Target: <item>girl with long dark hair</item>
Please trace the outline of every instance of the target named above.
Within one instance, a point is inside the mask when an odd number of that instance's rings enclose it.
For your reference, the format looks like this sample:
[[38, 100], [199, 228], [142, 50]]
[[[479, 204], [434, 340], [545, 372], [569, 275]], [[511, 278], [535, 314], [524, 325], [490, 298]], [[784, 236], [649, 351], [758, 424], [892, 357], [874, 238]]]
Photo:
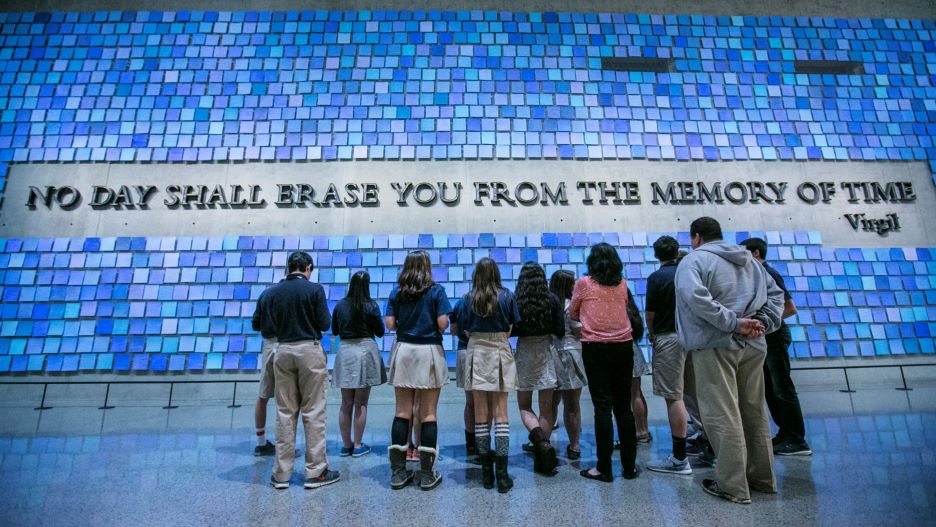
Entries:
[[627, 311], [628, 295], [627, 284], [622, 275], [623, 265], [615, 248], [605, 242], [593, 245], [586, 260], [588, 274], [576, 281], [570, 305], [570, 317], [582, 323], [582, 336], [583, 360], [594, 409], [595, 431], [598, 462], [596, 467], [580, 471], [583, 477], [606, 482], [613, 481], [611, 457], [613, 452], [613, 434], [612, 413], [616, 419], [621, 443], [621, 460], [625, 479], [637, 478], [635, 424], [630, 402], [630, 390], [633, 366], [633, 342], [631, 325]]
[[407, 254], [396, 288], [391, 291], [386, 307], [386, 327], [396, 331], [396, 340], [391, 354], [388, 380], [395, 388], [396, 410], [391, 432], [391, 445], [388, 449], [391, 468], [391, 489], [405, 488], [414, 478], [414, 474], [406, 470], [406, 460], [410, 421], [413, 417], [414, 401], [418, 403], [420, 422], [420, 445], [418, 449], [420, 458], [419, 485], [423, 490], [430, 490], [441, 484], [442, 476], [435, 466], [438, 457], [437, 440], [438, 432], [436, 414], [440, 389], [448, 380], [448, 370], [442, 346], [442, 336], [448, 325], [448, 318], [451, 308], [444, 289], [433, 281], [430, 260], [427, 252], [419, 250]]
[[[388, 377], [374, 337], [383, 337], [385, 330], [379, 307], [369, 294], [370, 278], [366, 271], [358, 271], [351, 277], [346, 297], [338, 302], [332, 316], [332, 331], [340, 340], [334, 364], [333, 385], [341, 389], [342, 401], [339, 416], [339, 427], [343, 443], [340, 456], [361, 457], [371, 452], [370, 447], [362, 442], [367, 416], [367, 408], [371, 387], [383, 384]], [[352, 421], [354, 426], [354, 441], [351, 435]]]
[[580, 442], [581, 424], [580, 401], [582, 388], [588, 384], [582, 359], [581, 324], [569, 317], [569, 309], [576, 276], [568, 270], [558, 270], [551, 276], [549, 286], [552, 293], [558, 297], [563, 306], [564, 313], [565, 335], [561, 338], [554, 339], [554, 359], [558, 384], [553, 397], [553, 417], [557, 416], [559, 401], [563, 403], [563, 420], [569, 440], [566, 450], [566, 456], [571, 460], [577, 460], [581, 457]]
[[[563, 309], [558, 297], [550, 292], [543, 268], [536, 263], [526, 262], [521, 269], [515, 294], [521, 320], [513, 326], [512, 336], [518, 336], [515, 356], [518, 379], [518, 402], [521, 418], [528, 431], [534, 454], [534, 472], [552, 476], [558, 463], [556, 453], [549, 440], [555, 420], [552, 407], [553, 392], [558, 383], [552, 349], [552, 337], [561, 339], [565, 333]], [[540, 416], [533, 412], [533, 391], [538, 391], [539, 408]]]
[[[482, 258], [477, 262], [472, 277], [472, 290], [462, 299], [460, 311], [455, 315], [460, 329], [468, 338], [465, 365], [465, 388], [472, 392], [474, 399], [476, 448], [481, 460], [483, 487], [493, 489], [496, 477], [498, 492], [506, 493], [514, 486], [507, 470], [509, 443], [509, 429], [507, 407], [508, 391], [517, 389], [517, 375], [513, 356], [508, 339], [512, 326], [520, 320], [517, 304], [512, 293], [501, 286], [500, 272], [496, 263], [491, 258]], [[491, 450], [491, 424], [494, 420], [494, 451]]]

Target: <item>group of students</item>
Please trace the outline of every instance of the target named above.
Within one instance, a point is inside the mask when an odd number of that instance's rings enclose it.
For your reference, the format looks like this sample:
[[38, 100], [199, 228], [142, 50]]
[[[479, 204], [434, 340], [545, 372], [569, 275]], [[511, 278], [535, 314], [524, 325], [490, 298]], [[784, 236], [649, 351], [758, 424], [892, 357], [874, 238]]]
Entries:
[[[548, 279], [542, 266], [529, 262], [522, 266], [514, 293], [503, 287], [497, 262], [485, 256], [475, 264], [469, 292], [451, 306], [443, 287], [433, 281], [429, 253], [419, 250], [408, 253], [381, 320], [379, 306], [369, 295], [369, 276], [364, 270], [353, 274], [346, 295], [329, 315], [322, 286], [310, 282], [312, 259], [303, 251], [289, 255], [287, 278], [262, 293], [252, 322], [264, 338], [261, 391], [257, 404], [257, 455], [276, 455], [271, 485], [287, 489], [291, 473], [297, 420], [301, 414], [306, 436], [306, 489], [337, 482], [341, 475], [328, 468], [325, 453], [324, 414], [327, 374], [320, 336], [330, 327], [340, 339], [332, 383], [343, 391], [339, 423], [343, 444], [341, 456], [365, 456], [371, 449], [362, 442], [370, 387], [387, 382], [394, 386], [396, 403], [388, 450], [391, 489], [400, 489], [414, 483], [425, 491], [439, 486], [437, 407], [441, 388], [449, 381], [442, 340], [447, 329], [457, 338], [456, 383], [466, 392], [465, 429], [467, 454], [482, 467], [482, 486], [505, 494], [514, 484], [508, 472], [509, 430], [507, 402], [510, 391], [516, 391], [522, 422], [528, 431], [535, 473], [555, 475], [559, 457], [550, 440], [560, 400], [564, 405], [569, 441], [565, 454], [570, 460], [581, 457], [579, 403], [582, 387], [588, 386], [594, 408], [596, 466], [580, 471], [582, 477], [605, 482], [613, 481], [614, 425], [616, 421], [623, 478], [634, 479], [641, 473], [636, 461], [638, 439], [631, 399], [634, 373], [643, 373], [643, 356], [635, 344], [642, 336], [643, 324], [623, 273], [623, 265], [616, 249], [605, 242], [592, 246], [586, 261], [587, 274], [577, 279], [571, 271], [559, 270]], [[648, 468], [664, 472], [689, 473], [685, 450], [686, 409], [683, 384], [692, 377], [687, 349], [695, 356], [712, 348], [739, 355], [752, 347], [759, 350], [764, 334], [778, 328], [777, 285], [771, 275], [751, 266], [751, 255], [739, 256], [735, 246], [721, 241], [720, 227], [712, 218], [699, 218], [690, 229], [693, 245], [682, 286], [675, 273], [667, 289], [652, 278], [648, 281], [647, 328], [654, 347], [654, 392], [666, 398], [675, 451], [666, 462]], [[725, 448], [757, 450], [761, 446], [744, 442], [768, 429], [742, 396], [740, 406], [731, 411], [731, 390], [737, 405], [737, 361], [719, 352], [720, 377], [712, 377], [698, 396], [694, 421], [707, 423], [706, 433], [717, 455]], [[692, 256], [718, 244], [727, 245], [743, 271], [737, 276], [707, 276], [717, 264], [701, 264]], [[718, 469], [715, 479], [702, 482], [708, 492], [744, 503], [744, 497]], [[265, 440], [265, 404], [272, 394], [277, 402], [276, 446]], [[374, 338], [384, 336], [385, 328], [396, 333], [388, 367], [384, 366]], [[407, 463], [413, 433], [417, 432], [419, 469], [410, 472]], [[751, 280], [751, 287], [718, 298], [728, 281]], [[739, 445], [731, 427], [743, 424], [757, 431], [742, 430]], [[706, 357], [695, 368], [716, 374]], [[764, 383], [761, 375], [759, 406], [763, 407]], [[537, 392], [538, 413], [533, 410], [533, 392]], [[663, 270], [676, 263], [662, 260]], [[509, 337], [518, 337], [512, 350]]]

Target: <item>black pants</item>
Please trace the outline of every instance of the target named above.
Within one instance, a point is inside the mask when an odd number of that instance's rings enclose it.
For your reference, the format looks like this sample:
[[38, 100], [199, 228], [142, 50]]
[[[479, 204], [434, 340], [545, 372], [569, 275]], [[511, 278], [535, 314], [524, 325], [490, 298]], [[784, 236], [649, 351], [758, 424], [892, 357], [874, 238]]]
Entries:
[[613, 432], [612, 413], [616, 419], [621, 447], [621, 461], [625, 472], [631, 472], [635, 469], [636, 451], [636, 434], [634, 418], [631, 407], [630, 394], [633, 366], [633, 343], [629, 341], [616, 343], [583, 343], [583, 360], [590, 393], [594, 408], [595, 433], [597, 452], [597, 470], [603, 474], [613, 475], [611, 458], [613, 451]]
[[770, 413], [779, 430], [778, 435], [782, 440], [804, 441], [805, 435], [804, 421], [797, 393], [791, 377], [791, 372], [788, 349], [792, 339], [788, 328], [784, 326], [777, 331], [766, 336], [767, 348], [767, 354], [764, 364], [765, 396]]

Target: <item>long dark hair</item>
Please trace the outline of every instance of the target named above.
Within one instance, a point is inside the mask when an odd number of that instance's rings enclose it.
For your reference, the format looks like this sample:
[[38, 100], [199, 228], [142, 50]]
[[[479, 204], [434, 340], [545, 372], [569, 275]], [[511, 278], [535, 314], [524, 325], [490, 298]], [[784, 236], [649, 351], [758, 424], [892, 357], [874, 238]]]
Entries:
[[487, 256], [477, 262], [472, 275], [472, 288], [469, 294], [471, 310], [481, 317], [488, 317], [495, 313], [498, 307], [498, 298], [501, 287], [501, 279], [499, 269], [495, 261]]
[[617, 252], [609, 243], [602, 242], [592, 246], [586, 261], [589, 276], [599, 284], [605, 286], [617, 286], [622, 280], [623, 264]]
[[359, 319], [363, 316], [367, 309], [373, 301], [370, 295], [369, 287], [370, 285], [370, 277], [368, 272], [362, 270], [357, 272], [351, 277], [345, 298], [351, 303], [352, 309], [352, 319]]
[[403, 268], [398, 277], [398, 284], [401, 295], [405, 298], [410, 299], [414, 299], [420, 296], [434, 284], [432, 276], [431, 265], [428, 253], [422, 250], [417, 250], [408, 253], [403, 264]]
[[549, 334], [551, 327], [552, 316], [550, 302], [551, 296], [546, 279], [545, 272], [541, 266], [533, 262], [527, 262], [522, 267], [519, 275], [516, 290], [516, 297], [521, 320], [527, 332], [532, 335]]
[[571, 271], [565, 270], [558, 270], [551, 276], [548, 289], [562, 301], [571, 299], [575, 281], [575, 275]]

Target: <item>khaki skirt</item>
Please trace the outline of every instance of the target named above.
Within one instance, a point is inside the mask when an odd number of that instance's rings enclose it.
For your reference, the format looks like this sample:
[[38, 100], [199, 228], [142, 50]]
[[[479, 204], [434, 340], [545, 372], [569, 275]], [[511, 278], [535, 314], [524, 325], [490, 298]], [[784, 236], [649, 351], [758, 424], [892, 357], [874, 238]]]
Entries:
[[363, 338], [359, 339], [341, 339], [334, 363], [333, 376], [333, 386], [337, 388], [354, 389], [375, 386], [385, 383], [387, 379], [386, 371], [376, 343], [372, 338]]
[[391, 353], [388, 379], [388, 383], [396, 387], [418, 389], [439, 389], [448, 382], [448, 370], [442, 346], [434, 344], [418, 344], [396, 341]]
[[557, 390], [573, 390], [585, 387], [587, 383], [582, 356], [582, 352], [581, 343], [573, 337], [556, 339], [553, 349], [556, 374], [558, 385]]
[[534, 391], [552, 389], [556, 388], [558, 384], [552, 350], [552, 337], [548, 335], [520, 337], [517, 342], [517, 346], [515, 358], [518, 381], [518, 391]]
[[508, 333], [504, 332], [496, 333], [472, 333], [469, 339], [465, 362], [465, 389], [492, 392], [505, 392], [517, 389], [517, 373], [514, 358], [508, 340]]

